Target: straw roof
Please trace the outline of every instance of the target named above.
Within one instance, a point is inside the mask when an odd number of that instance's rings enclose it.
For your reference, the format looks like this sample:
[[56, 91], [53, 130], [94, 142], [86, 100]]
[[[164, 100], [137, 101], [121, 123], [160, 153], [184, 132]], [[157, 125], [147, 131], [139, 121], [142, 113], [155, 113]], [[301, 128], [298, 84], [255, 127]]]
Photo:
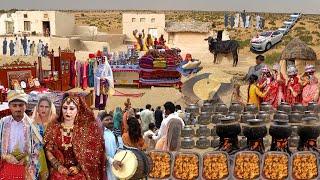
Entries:
[[198, 22], [169, 22], [165, 24], [167, 25], [166, 26], [165, 31], [168, 32], [187, 32], [204, 33], [208, 33], [210, 29], [210, 23]]
[[317, 57], [315, 51], [311, 48], [307, 46], [305, 42], [301, 41], [299, 38], [295, 38], [287, 44], [287, 45], [283, 51], [281, 57], [281, 59], [287, 60], [290, 59], [298, 59], [308, 61], [316, 61], [317, 59]]

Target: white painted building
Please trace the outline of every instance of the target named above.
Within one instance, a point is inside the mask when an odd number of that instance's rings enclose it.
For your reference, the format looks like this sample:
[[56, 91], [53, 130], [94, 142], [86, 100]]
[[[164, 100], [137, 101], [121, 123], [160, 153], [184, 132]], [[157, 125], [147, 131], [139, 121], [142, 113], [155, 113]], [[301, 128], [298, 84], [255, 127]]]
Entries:
[[6, 13], [0, 15], [0, 35], [20, 34], [39, 35], [46, 35], [46, 32], [49, 32], [50, 35], [59, 36], [65, 36], [74, 34], [75, 30], [75, 20], [74, 16], [67, 13], [60, 12], [56, 11], [17, 11], [14, 13]]
[[150, 34], [155, 38], [155, 37], [159, 38], [162, 33], [166, 38], [165, 27], [165, 14], [158, 14], [138, 13], [124, 13], [122, 14], [123, 34], [127, 35], [130, 39], [134, 40], [133, 31], [137, 29], [140, 34], [143, 28], [145, 32], [145, 35]]

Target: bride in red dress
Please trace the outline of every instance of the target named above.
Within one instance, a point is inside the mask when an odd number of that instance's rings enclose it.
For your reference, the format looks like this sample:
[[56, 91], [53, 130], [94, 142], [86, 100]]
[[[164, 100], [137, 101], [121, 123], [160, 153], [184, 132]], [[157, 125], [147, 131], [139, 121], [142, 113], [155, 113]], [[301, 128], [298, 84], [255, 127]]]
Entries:
[[66, 94], [63, 100], [60, 113], [60, 116], [57, 121], [52, 122], [48, 127], [45, 136], [45, 148], [46, 154], [51, 166], [50, 169], [50, 180], [101, 180], [106, 178], [105, 169], [105, 156], [104, 143], [101, 129], [98, 123], [95, 119], [92, 111], [87, 106], [83, 99], [76, 95], [70, 94]]

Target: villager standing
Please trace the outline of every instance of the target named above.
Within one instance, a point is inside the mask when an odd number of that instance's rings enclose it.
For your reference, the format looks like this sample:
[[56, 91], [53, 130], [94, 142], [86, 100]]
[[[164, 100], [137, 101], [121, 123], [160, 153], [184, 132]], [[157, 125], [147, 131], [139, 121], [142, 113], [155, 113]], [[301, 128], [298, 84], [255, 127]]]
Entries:
[[104, 110], [100, 116], [102, 123], [104, 127], [104, 131], [103, 135], [105, 144], [106, 154], [107, 160], [106, 169], [108, 180], [114, 180], [116, 179], [113, 173], [112, 172], [112, 166], [116, 166], [120, 164], [121, 167], [121, 162], [118, 161], [113, 159], [117, 151], [121, 148], [123, 148], [123, 141], [121, 135], [118, 134], [114, 132], [114, 123], [112, 115], [107, 113]]
[[10, 40], [9, 46], [10, 56], [13, 56], [15, 51], [15, 45], [13, 41], [14, 40]]
[[256, 56], [256, 64], [255, 66], [251, 66], [248, 71], [247, 75], [245, 76], [245, 80], [248, 80], [251, 75], [253, 74], [257, 76], [258, 78], [260, 77], [262, 68], [265, 67], [264, 60], [265, 59], [263, 55], [260, 55]]
[[6, 39], [6, 36], [3, 41], [3, 55], [6, 55], [7, 53], [7, 49], [8, 43]]
[[319, 95], [319, 91], [318, 80], [315, 76], [314, 74], [315, 72], [315, 67], [312, 65], [307, 65], [305, 68], [305, 72], [301, 79], [302, 81], [303, 90], [302, 91], [302, 104], [305, 106], [307, 106], [309, 102], [318, 102]]
[[156, 128], [158, 128], [159, 129], [163, 120], [163, 111], [162, 111], [160, 106], [159, 105], [156, 109], [154, 114], [155, 118], [155, 122]]
[[17, 39], [19, 38], [17, 36], [15, 40], [14, 51], [14, 56], [16, 56], [20, 55], [20, 51], [21, 41]]
[[35, 41], [31, 41], [33, 42], [30, 44], [30, 52], [32, 56], [34, 55], [35, 51]]
[[156, 150], [171, 151], [178, 151], [180, 148], [180, 142], [181, 144], [180, 137], [181, 131], [184, 126], [185, 125], [183, 121], [175, 112], [175, 105], [171, 102], [166, 102], [164, 105], [165, 109], [165, 113], [167, 116], [163, 121], [157, 135], [153, 136], [153, 139], [158, 141], [155, 148]]
[[249, 78], [248, 96], [248, 103], [250, 104], [254, 104], [255, 106], [259, 108], [260, 107], [261, 99], [265, 97], [269, 90], [269, 86], [263, 93], [260, 89], [257, 84], [258, 78], [255, 74], [252, 74]]
[[144, 29], [143, 28], [142, 33], [139, 33], [138, 36], [136, 35], [138, 31], [137, 30], [133, 31], [133, 35], [136, 39], [137, 40], [137, 44], [139, 45], [138, 49], [141, 51], [144, 51], [144, 41], [143, 41], [145, 37]]
[[27, 56], [27, 43], [28, 41], [25, 35], [24, 38], [21, 40], [24, 54], [24, 56]]
[[39, 42], [37, 46], [37, 49], [38, 57], [42, 57], [42, 48], [43, 44], [41, 40], [39, 40]]
[[152, 38], [150, 33], [149, 35], [148, 33], [146, 40], [146, 45], [147, 49], [152, 49], [154, 47], [154, 43]]
[[44, 47], [44, 57], [47, 57], [49, 52], [48, 47], [48, 43], [46, 43]]
[[0, 137], [1, 141], [0, 146], [1, 153], [0, 170], [0, 177], [7, 180], [14, 179], [40, 179], [40, 165], [39, 153], [42, 146], [41, 143], [41, 133], [37, 127], [33, 124], [31, 119], [27, 116], [25, 112], [27, 107], [28, 99], [28, 95], [22, 90], [10, 90], [7, 97], [9, 103], [9, 107], [12, 114], [1, 119], [0, 124]]
[[140, 150], [146, 150], [147, 146], [145, 143], [142, 135], [141, 126], [137, 118], [133, 117], [129, 117], [128, 122], [127, 120], [128, 128], [128, 132], [125, 132], [122, 136], [123, 141], [124, 145], [129, 146], [127, 147], [132, 147], [136, 148]]
[[301, 103], [301, 94], [302, 88], [300, 82], [299, 84], [299, 79], [297, 76], [298, 72], [295, 66], [290, 66], [287, 71], [288, 75], [288, 80], [286, 86], [286, 102], [292, 105], [295, 103]]
[[29, 56], [30, 54], [30, 46], [31, 44], [29, 39], [27, 42], [26, 52], [26, 56]]
[[95, 82], [94, 80], [95, 88], [95, 108], [99, 109], [100, 110], [104, 110], [106, 106], [109, 90], [111, 94], [114, 90], [114, 86], [113, 73], [111, 67], [106, 59], [105, 55], [100, 61], [100, 64], [99, 64], [95, 74]]
[[149, 104], [147, 104], [145, 109], [141, 112], [140, 113], [141, 120], [142, 132], [143, 133], [147, 131], [148, 131], [148, 127], [150, 123], [154, 123], [155, 119], [154, 121], [154, 114], [151, 110], [151, 105]]

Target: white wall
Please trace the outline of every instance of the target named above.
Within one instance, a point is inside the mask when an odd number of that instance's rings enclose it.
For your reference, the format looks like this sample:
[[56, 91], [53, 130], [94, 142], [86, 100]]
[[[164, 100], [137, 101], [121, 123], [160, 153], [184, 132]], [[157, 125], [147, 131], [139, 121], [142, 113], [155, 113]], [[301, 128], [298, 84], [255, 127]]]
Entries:
[[209, 33], [201, 33], [183, 32], [179, 32], [177, 33], [169, 33], [169, 36], [173, 35], [173, 42], [169, 44], [167, 44], [171, 47], [176, 47], [181, 49], [183, 53], [202, 52], [207, 52], [208, 50], [208, 42], [203, 39], [207, 38], [209, 35]]
[[76, 35], [87, 36], [97, 36], [98, 34], [98, 28], [95, 26], [75, 26], [74, 30], [74, 34]]
[[[150, 14], [130, 13], [123, 13], [122, 18], [123, 30], [123, 34], [127, 35], [130, 39], [134, 39], [134, 36], [132, 35], [133, 31], [137, 29], [139, 33], [140, 32], [141, 32], [143, 28], [147, 37], [149, 27], [150, 28], [156, 28], [158, 33], [158, 39], [162, 33], [166, 38], [166, 34], [164, 30], [165, 28], [165, 14]], [[145, 22], [140, 22], [140, 20], [141, 18], [145, 18]], [[136, 22], [132, 22], [132, 18], [135, 18]], [[155, 20], [156, 21], [152, 22], [151, 21], [153, 17]]]
[[57, 12], [55, 14], [55, 22], [54, 20], [55, 26], [54, 24], [55, 30], [55, 34], [53, 35], [60, 36], [66, 36], [74, 34], [75, 26], [75, 17], [72, 15], [67, 13]]

